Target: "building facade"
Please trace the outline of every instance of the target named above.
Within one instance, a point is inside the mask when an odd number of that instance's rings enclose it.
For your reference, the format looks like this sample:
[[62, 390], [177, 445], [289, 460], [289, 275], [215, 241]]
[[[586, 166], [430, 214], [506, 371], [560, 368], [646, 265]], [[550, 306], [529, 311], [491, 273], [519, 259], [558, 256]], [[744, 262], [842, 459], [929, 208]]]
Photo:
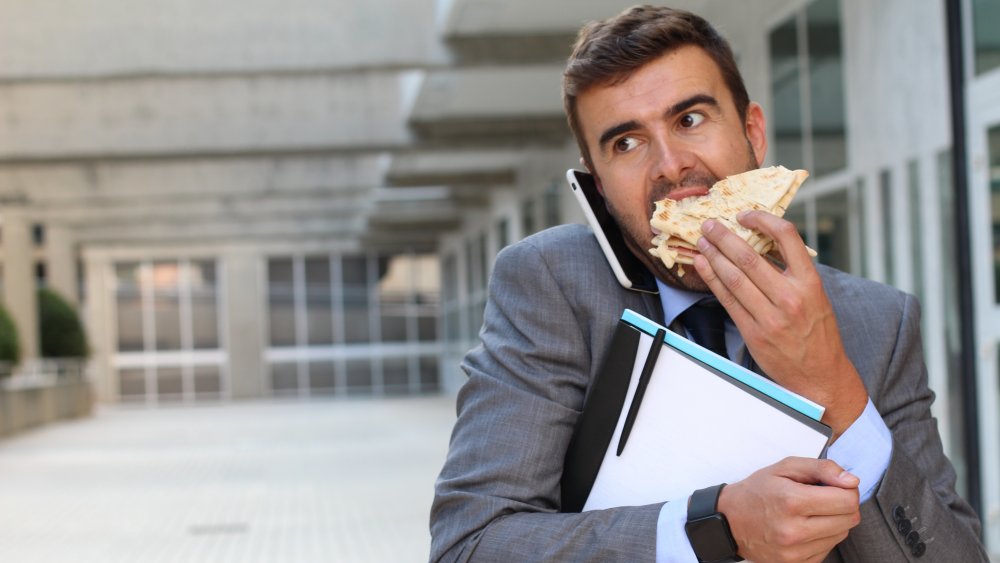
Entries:
[[[369, 2], [310, 0], [179, 1], [153, 8], [122, 0], [99, 0], [85, 11], [71, 3], [0, 2], [0, 37], [0, 250], [3, 301], [25, 335], [38, 333], [33, 289], [42, 282], [82, 307], [93, 348], [90, 371], [100, 399], [151, 404], [278, 396], [301, 397], [454, 392], [463, 382], [459, 359], [477, 340], [492, 261], [501, 247], [548, 226], [582, 219], [563, 177], [566, 168], [579, 167], [579, 154], [565, 124], [559, 92], [560, 71], [576, 31], [584, 21], [610, 16], [634, 2], [612, 1], [377, 0]], [[1000, 553], [1000, 154], [1000, 2], [993, 0], [757, 0], [686, 0], [675, 3], [708, 17], [731, 40], [752, 98], [763, 105], [769, 120], [769, 163], [809, 169], [811, 176], [788, 213], [823, 262], [912, 292], [922, 301], [925, 352], [938, 422], [964, 492], [982, 512], [989, 547]], [[37, 339], [28, 337], [24, 355], [37, 358]]]

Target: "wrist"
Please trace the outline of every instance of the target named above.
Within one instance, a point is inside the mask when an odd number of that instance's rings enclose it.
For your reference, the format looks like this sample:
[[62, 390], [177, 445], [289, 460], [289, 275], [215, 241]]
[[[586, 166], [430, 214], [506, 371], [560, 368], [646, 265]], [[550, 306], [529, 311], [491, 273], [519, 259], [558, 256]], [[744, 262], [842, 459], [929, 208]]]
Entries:
[[724, 513], [719, 510], [719, 500], [721, 493], [725, 488], [724, 484], [695, 491], [689, 499], [687, 520], [685, 530], [694, 553], [699, 563], [726, 563], [742, 561], [738, 554], [738, 547], [730, 529], [728, 521]]

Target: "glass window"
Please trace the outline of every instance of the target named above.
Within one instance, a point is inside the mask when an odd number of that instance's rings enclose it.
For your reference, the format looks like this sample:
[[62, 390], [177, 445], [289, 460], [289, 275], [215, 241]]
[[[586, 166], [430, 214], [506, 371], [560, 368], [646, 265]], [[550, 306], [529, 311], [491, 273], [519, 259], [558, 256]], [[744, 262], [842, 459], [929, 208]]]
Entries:
[[194, 390], [196, 394], [203, 395], [217, 395], [221, 394], [221, 378], [219, 366], [198, 366], [194, 368]]
[[309, 364], [309, 384], [312, 393], [333, 392], [336, 385], [335, 366], [334, 361], [316, 361]]
[[908, 200], [910, 220], [909, 224], [911, 237], [911, 258], [913, 273], [913, 292], [922, 302], [924, 297], [923, 268], [923, 257], [922, 234], [924, 230], [921, 218], [922, 209], [919, 170], [919, 164], [917, 160], [912, 160], [907, 164], [908, 186]]
[[860, 267], [859, 271], [862, 277], [869, 277], [869, 271], [868, 256], [870, 244], [868, 234], [868, 228], [866, 219], [868, 211], [865, 201], [866, 185], [864, 178], [858, 178], [854, 195], [854, 205], [852, 209], [852, 216], [856, 219], [858, 227], [858, 249], [859, 255], [858, 260]]
[[799, 47], [797, 34], [796, 19], [792, 18], [773, 31], [770, 36], [770, 49], [772, 80], [772, 114], [776, 161], [791, 169], [799, 169], [805, 166], [803, 154], [803, 127], [802, 120], [800, 75], [798, 56]]
[[1000, 66], [1000, 18], [1000, 1], [994, 0], [972, 0], [973, 26], [975, 57], [975, 74], [981, 74]]
[[437, 327], [441, 289], [441, 266], [438, 257], [433, 254], [414, 256], [414, 298], [413, 309], [416, 316], [417, 340], [424, 342], [432, 342], [437, 340]]
[[537, 225], [535, 217], [535, 203], [533, 199], [527, 199], [522, 202], [521, 214], [522, 226], [522, 236], [526, 237], [536, 232], [537, 228]]
[[342, 259], [345, 343], [363, 343], [372, 341], [370, 325], [370, 289], [368, 283], [368, 261], [366, 256], [347, 256]]
[[479, 273], [478, 280], [479, 284], [475, 289], [485, 291], [488, 285], [490, 265], [490, 255], [488, 251], [486, 232], [479, 234], [476, 240], [477, 250], [477, 254], [479, 258]]
[[197, 349], [214, 349], [219, 348], [219, 327], [217, 295], [216, 266], [214, 261], [203, 260], [189, 262], [189, 280], [191, 296], [192, 332], [192, 348]]
[[116, 277], [117, 342], [117, 349], [123, 352], [143, 350], [143, 341], [142, 300], [139, 282], [139, 263], [120, 263], [115, 265]]
[[183, 397], [183, 379], [181, 367], [159, 367], [157, 370], [157, 396], [159, 400], [177, 400]]
[[990, 166], [989, 167], [991, 214], [992, 220], [994, 283], [996, 301], [1000, 304], [1000, 125], [996, 125], [988, 131], [988, 145]]
[[419, 359], [419, 369], [420, 385], [421, 391], [428, 392], [437, 391], [439, 387], [439, 365], [438, 358], [433, 356], [424, 356]]
[[455, 254], [449, 254], [444, 257], [442, 264], [442, 295], [444, 334], [445, 339], [450, 342], [458, 342], [461, 338], [460, 314], [458, 300], [458, 282], [459, 278], [457, 260]]
[[[124, 262], [115, 264], [116, 279], [115, 296], [117, 308], [118, 352], [135, 352], [172, 351], [219, 348], [220, 344], [217, 268], [214, 260], [178, 260], [158, 260], [152, 263]], [[120, 371], [120, 397], [124, 399], [133, 394], [147, 394], [157, 400], [178, 400], [192, 396], [221, 396], [222, 386], [220, 366], [191, 366], [188, 357], [150, 355], [145, 358], [150, 367], [149, 380], [139, 379], [138, 372]]]
[[156, 345], [156, 350], [181, 350], [180, 303], [180, 266], [175, 260], [170, 262], [155, 262], [152, 267], [152, 276], [150, 280], [153, 291], [153, 312], [155, 325]]
[[772, 103], [771, 114], [774, 131], [774, 148], [777, 162], [791, 168], [809, 168], [817, 177], [846, 167], [846, 119], [844, 97], [843, 63], [839, 0], [818, 0], [808, 5], [804, 12], [797, 12], [769, 34]]
[[955, 216], [952, 158], [949, 149], [938, 154], [937, 161], [938, 197], [940, 216], [942, 250], [941, 263], [942, 279], [944, 287], [943, 311], [944, 315], [944, 327], [948, 381], [947, 399], [952, 422], [949, 440], [950, 448], [949, 455], [958, 467], [958, 491], [967, 497], [965, 475], [960, 466], [965, 462], [965, 430], [962, 423], [964, 383], [962, 378], [961, 361], [962, 346], [960, 337], [959, 304], [959, 272], [956, 259]]
[[271, 365], [271, 370], [272, 390], [277, 393], [283, 393], [294, 392], [298, 390], [298, 366], [294, 363], [277, 363]]
[[123, 369], [119, 370], [119, 395], [122, 400], [137, 399], [145, 398], [146, 390], [145, 370], [141, 369]]
[[295, 327], [294, 282], [294, 274], [292, 258], [277, 258], [268, 260], [268, 284], [270, 345], [275, 346], [292, 346], [296, 344]]
[[323, 256], [305, 258], [307, 336], [307, 340], [310, 345], [328, 345], [333, 343], [333, 320], [330, 258]]
[[497, 223], [495, 228], [497, 240], [497, 249], [502, 249], [510, 244], [509, 235], [509, 221], [505, 218], [501, 218]]
[[546, 189], [543, 199], [544, 227], [551, 227], [561, 224], [560, 201], [560, 191], [561, 183], [554, 183]]
[[851, 230], [849, 212], [849, 198], [847, 189], [842, 189], [819, 198], [816, 203], [817, 219], [816, 226], [819, 261], [832, 267], [845, 271], [851, 271]]
[[346, 381], [349, 393], [355, 393], [359, 392], [366, 393], [370, 393], [372, 388], [372, 378], [371, 365], [368, 360], [350, 360], [346, 362]]
[[787, 210], [783, 218], [794, 224], [802, 239], [808, 244], [814, 244], [814, 241], [811, 241], [808, 233], [807, 218], [807, 207], [804, 199], [791, 205]]
[[387, 272], [378, 282], [379, 305], [381, 316], [381, 337], [383, 342], [403, 342], [407, 340], [408, 332], [408, 326], [410, 293], [413, 288], [414, 274], [414, 264], [411, 255], [398, 255], [390, 258]]
[[386, 393], [404, 393], [409, 391], [409, 381], [408, 358], [383, 358], [383, 379]]
[[846, 166], [846, 146], [843, 65], [840, 20], [840, 0], [819, 0], [809, 5], [806, 12], [810, 88], [809, 92], [814, 173], [818, 176], [842, 169]]
[[879, 183], [882, 212], [882, 219], [881, 224], [883, 232], [882, 247], [882, 253], [885, 271], [885, 281], [890, 285], [895, 285], [895, 272], [893, 256], [893, 250], [895, 246], [893, 228], [893, 214], [892, 209], [894, 201], [892, 194], [892, 179], [890, 170], [883, 170], [879, 176]]

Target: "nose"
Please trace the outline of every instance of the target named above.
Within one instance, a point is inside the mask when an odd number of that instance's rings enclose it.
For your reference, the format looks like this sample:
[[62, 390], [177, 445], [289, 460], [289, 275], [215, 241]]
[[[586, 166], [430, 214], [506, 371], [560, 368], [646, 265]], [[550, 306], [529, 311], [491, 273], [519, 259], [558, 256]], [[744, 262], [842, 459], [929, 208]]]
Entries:
[[654, 148], [651, 152], [651, 160], [649, 168], [651, 179], [655, 182], [666, 182], [670, 184], [680, 184], [687, 174], [695, 168], [696, 160], [694, 153], [681, 142], [664, 135], [656, 138], [653, 142]]

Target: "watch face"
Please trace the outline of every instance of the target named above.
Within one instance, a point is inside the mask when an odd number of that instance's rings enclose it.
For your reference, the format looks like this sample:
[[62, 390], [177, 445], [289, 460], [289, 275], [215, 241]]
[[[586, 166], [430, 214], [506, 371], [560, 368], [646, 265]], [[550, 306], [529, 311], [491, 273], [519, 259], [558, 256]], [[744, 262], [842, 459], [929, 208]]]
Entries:
[[706, 563], [710, 562], [733, 561], [737, 555], [737, 547], [732, 537], [727, 523], [723, 515], [718, 512], [686, 523], [686, 531], [693, 549], [700, 562]]

